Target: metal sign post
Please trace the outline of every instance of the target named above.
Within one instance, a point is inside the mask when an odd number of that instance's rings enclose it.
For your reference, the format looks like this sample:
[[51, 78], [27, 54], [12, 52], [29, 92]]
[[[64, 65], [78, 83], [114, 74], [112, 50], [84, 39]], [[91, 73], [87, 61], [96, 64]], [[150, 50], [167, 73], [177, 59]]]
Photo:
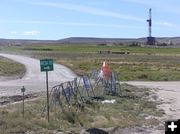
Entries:
[[49, 121], [49, 96], [48, 81], [48, 71], [53, 71], [54, 70], [53, 63], [53, 59], [42, 59], [41, 61], [40, 59], [40, 64], [41, 72], [46, 72], [46, 81], [47, 95], [47, 111], [48, 123]]
[[47, 111], [48, 121], [49, 123], [49, 95], [48, 82], [48, 71], [46, 71], [46, 82], [47, 96]]
[[23, 115], [23, 119], [24, 117], [24, 94], [25, 90], [26, 90], [24, 86], [21, 88], [21, 92], [23, 93], [23, 113], [22, 111]]

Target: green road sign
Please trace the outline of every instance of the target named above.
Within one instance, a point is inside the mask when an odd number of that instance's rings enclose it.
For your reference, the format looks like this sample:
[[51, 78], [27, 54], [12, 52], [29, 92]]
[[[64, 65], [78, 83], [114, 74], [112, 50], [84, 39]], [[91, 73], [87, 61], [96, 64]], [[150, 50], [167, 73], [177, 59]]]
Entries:
[[21, 88], [21, 92], [25, 92], [25, 90], [26, 90], [24, 86]]
[[45, 71], [46, 73], [46, 79], [47, 93], [47, 109], [48, 123], [49, 121], [49, 96], [48, 81], [48, 71], [53, 71], [54, 67], [53, 69], [53, 59], [42, 59], [41, 61], [40, 59], [40, 64], [41, 72]]
[[40, 62], [41, 72], [46, 71], [53, 71], [54, 70], [53, 63], [53, 59], [44, 59], [40, 60]]

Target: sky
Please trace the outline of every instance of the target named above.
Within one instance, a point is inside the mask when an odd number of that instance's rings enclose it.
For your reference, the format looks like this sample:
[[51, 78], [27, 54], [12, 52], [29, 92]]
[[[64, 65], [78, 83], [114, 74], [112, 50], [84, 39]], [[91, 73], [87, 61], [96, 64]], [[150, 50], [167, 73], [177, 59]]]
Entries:
[[0, 0], [0, 38], [13, 39], [31, 39], [52, 40], [56, 40], [71, 37], [89, 37], [112, 38], [139, 38], [148, 36], [148, 24], [146, 21], [149, 17], [149, 8], [152, 8], [152, 36], [157, 37], [169, 37], [180, 36], [180, 8], [179, 10], [180, 0]]

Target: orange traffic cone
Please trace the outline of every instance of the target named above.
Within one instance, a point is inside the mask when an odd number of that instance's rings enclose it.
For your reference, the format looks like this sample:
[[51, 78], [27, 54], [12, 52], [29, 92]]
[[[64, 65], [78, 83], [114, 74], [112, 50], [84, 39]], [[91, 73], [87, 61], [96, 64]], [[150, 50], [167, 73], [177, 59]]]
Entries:
[[111, 69], [106, 62], [105, 60], [103, 63], [102, 69], [103, 73], [103, 76], [106, 81], [107, 80], [110, 78], [112, 72]]

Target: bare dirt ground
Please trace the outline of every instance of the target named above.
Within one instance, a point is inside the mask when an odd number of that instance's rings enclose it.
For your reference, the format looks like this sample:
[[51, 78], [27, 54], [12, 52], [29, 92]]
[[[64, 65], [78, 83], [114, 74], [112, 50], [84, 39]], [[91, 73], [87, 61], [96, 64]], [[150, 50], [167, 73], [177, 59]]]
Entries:
[[166, 114], [168, 118], [172, 119], [173, 118], [175, 119], [180, 118], [180, 81], [168, 82], [143, 82], [134, 81], [130, 82], [126, 82], [129, 84], [134, 85], [141, 87], [144, 87], [153, 88], [155, 93], [157, 94], [159, 99], [165, 103], [159, 106], [163, 109], [164, 109]]
[[161, 127], [155, 132], [158, 134], [164, 133], [164, 125], [166, 120], [173, 120], [180, 119], [180, 81], [164, 82], [148, 82], [134, 81], [128, 82], [126, 82], [126, 83], [140, 87], [144, 87], [151, 88], [156, 95], [158, 96], [157, 101], [159, 101], [162, 103], [159, 106], [159, 108], [164, 110], [165, 111], [165, 115], [161, 118], [160, 117], [161, 125], [160, 123]]

